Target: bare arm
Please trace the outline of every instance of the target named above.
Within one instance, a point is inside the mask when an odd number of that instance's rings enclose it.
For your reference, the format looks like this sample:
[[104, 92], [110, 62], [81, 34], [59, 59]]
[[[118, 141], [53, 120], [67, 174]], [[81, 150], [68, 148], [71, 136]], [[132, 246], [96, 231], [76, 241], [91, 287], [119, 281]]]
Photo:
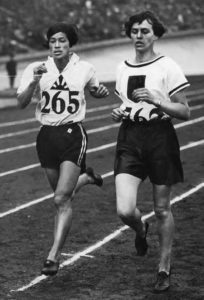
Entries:
[[103, 84], [99, 84], [99, 86], [97, 87], [93, 87], [90, 89], [90, 93], [93, 97], [98, 98], [103, 98], [108, 96], [109, 95], [109, 91], [108, 90]]
[[113, 121], [116, 122], [121, 122], [123, 118], [124, 116], [125, 118], [124, 111], [120, 108], [122, 107], [116, 107], [118, 108], [114, 108], [112, 111], [111, 116]]
[[160, 109], [164, 112], [175, 118], [183, 120], [188, 120], [190, 117], [190, 111], [186, 97], [185, 93], [182, 91], [181, 91], [171, 96], [171, 101], [173, 102], [164, 101], [166, 102], [161, 102]]
[[47, 71], [44, 64], [42, 64], [33, 69], [33, 79], [32, 81], [25, 90], [21, 93], [17, 95], [17, 99], [19, 103], [20, 108], [25, 108], [31, 101], [34, 94], [36, 88], [43, 74], [43, 73], [47, 72]]
[[19, 105], [20, 108], [23, 109], [30, 103], [34, 93], [36, 87], [38, 83], [38, 82], [33, 80], [25, 90], [21, 93], [17, 95], [17, 98]]

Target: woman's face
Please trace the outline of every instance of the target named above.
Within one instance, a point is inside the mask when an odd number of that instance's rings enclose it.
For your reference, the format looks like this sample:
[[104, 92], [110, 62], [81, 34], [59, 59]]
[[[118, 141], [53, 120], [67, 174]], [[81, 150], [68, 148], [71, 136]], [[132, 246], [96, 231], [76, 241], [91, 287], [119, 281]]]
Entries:
[[141, 24], [137, 23], [134, 23], [131, 29], [130, 36], [133, 42], [135, 49], [140, 52], [145, 52], [152, 49], [154, 41], [158, 39], [157, 36], [155, 36], [152, 26], [147, 20], [144, 20]]
[[67, 57], [69, 57], [69, 53], [70, 47], [69, 41], [65, 33], [61, 32], [58, 32], [50, 37], [49, 43], [49, 47], [51, 54], [51, 56], [55, 59], [61, 59]]

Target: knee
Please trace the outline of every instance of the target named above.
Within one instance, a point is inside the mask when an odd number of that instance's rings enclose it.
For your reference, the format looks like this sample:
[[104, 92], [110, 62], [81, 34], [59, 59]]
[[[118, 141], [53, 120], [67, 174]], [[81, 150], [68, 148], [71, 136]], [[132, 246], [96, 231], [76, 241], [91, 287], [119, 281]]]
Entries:
[[169, 216], [171, 212], [171, 211], [170, 207], [157, 207], [157, 205], [154, 209], [155, 215], [157, 219], [159, 219], [163, 220], [169, 217]]
[[127, 207], [123, 208], [119, 207], [117, 209], [117, 214], [124, 223], [128, 222], [126, 221], [131, 221], [133, 219], [135, 220], [136, 215], [136, 211], [138, 211], [134, 208], [135, 209]]
[[57, 209], [58, 208], [63, 208], [69, 206], [71, 202], [71, 194], [63, 192], [58, 193], [60, 192], [56, 193], [54, 196], [54, 203]]
[[131, 214], [131, 212], [130, 211], [126, 209], [127, 210], [117, 207], [117, 215], [122, 219], [128, 218]]

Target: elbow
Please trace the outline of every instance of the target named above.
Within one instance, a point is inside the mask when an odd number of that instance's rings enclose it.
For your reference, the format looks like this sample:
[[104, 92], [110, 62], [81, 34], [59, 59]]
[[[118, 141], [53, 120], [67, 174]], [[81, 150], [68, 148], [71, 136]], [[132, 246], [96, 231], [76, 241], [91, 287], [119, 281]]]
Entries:
[[190, 114], [191, 116], [189, 106], [188, 108], [185, 115], [185, 119], [187, 122], [190, 118]]
[[24, 103], [20, 100], [18, 96], [17, 97], [17, 107], [20, 109], [24, 109], [26, 107], [25, 103]]
[[188, 121], [190, 118], [190, 111], [188, 111], [184, 113], [181, 118], [183, 121]]
[[188, 121], [190, 118], [190, 112], [189, 112], [186, 117], [186, 121]]
[[183, 121], [188, 121], [190, 118], [190, 110], [189, 106], [186, 106], [185, 109], [184, 109], [180, 112], [181, 116], [180, 116]]

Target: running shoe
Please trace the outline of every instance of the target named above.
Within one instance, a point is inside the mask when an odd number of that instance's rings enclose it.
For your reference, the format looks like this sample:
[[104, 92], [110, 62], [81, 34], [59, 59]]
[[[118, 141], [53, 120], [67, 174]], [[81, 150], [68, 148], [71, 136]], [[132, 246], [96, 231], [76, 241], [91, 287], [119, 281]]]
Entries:
[[168, 275], [165, 271], [161, 271], [157, 273], [157, 278], [154, 288], [154, 292], [156, 293], [160, 293], [164, 292], [168, 290], [170, 286], [170, 273], [171, 273], [170, 271]]
[[146, 221], [145, 226], [145, 235], [146, 236], [142, 237], [137, 234], [136, 233], [135, 243], [135, 247], [137, 251], [137, 255], [140, 256], [144, 256], [147, 252], [148, 246], [146, 238], [149, 226], [149, 225]]
[[86, 172], [88, 175], [89, 176], [95, 181], [92, 183], [100, 187], [103, 185], [103, 180], [101, 176], [101, 175], [94, 173], [94, 172], [93, 168], [89, 167], [86, 169]]
[[59, 267], [59, 262], [57, 262], [50, 260], [46, 259], [48, 260], [45, 260], [41, 273], [42, 274], [48, 276], [53, 276], [57, 274]]

